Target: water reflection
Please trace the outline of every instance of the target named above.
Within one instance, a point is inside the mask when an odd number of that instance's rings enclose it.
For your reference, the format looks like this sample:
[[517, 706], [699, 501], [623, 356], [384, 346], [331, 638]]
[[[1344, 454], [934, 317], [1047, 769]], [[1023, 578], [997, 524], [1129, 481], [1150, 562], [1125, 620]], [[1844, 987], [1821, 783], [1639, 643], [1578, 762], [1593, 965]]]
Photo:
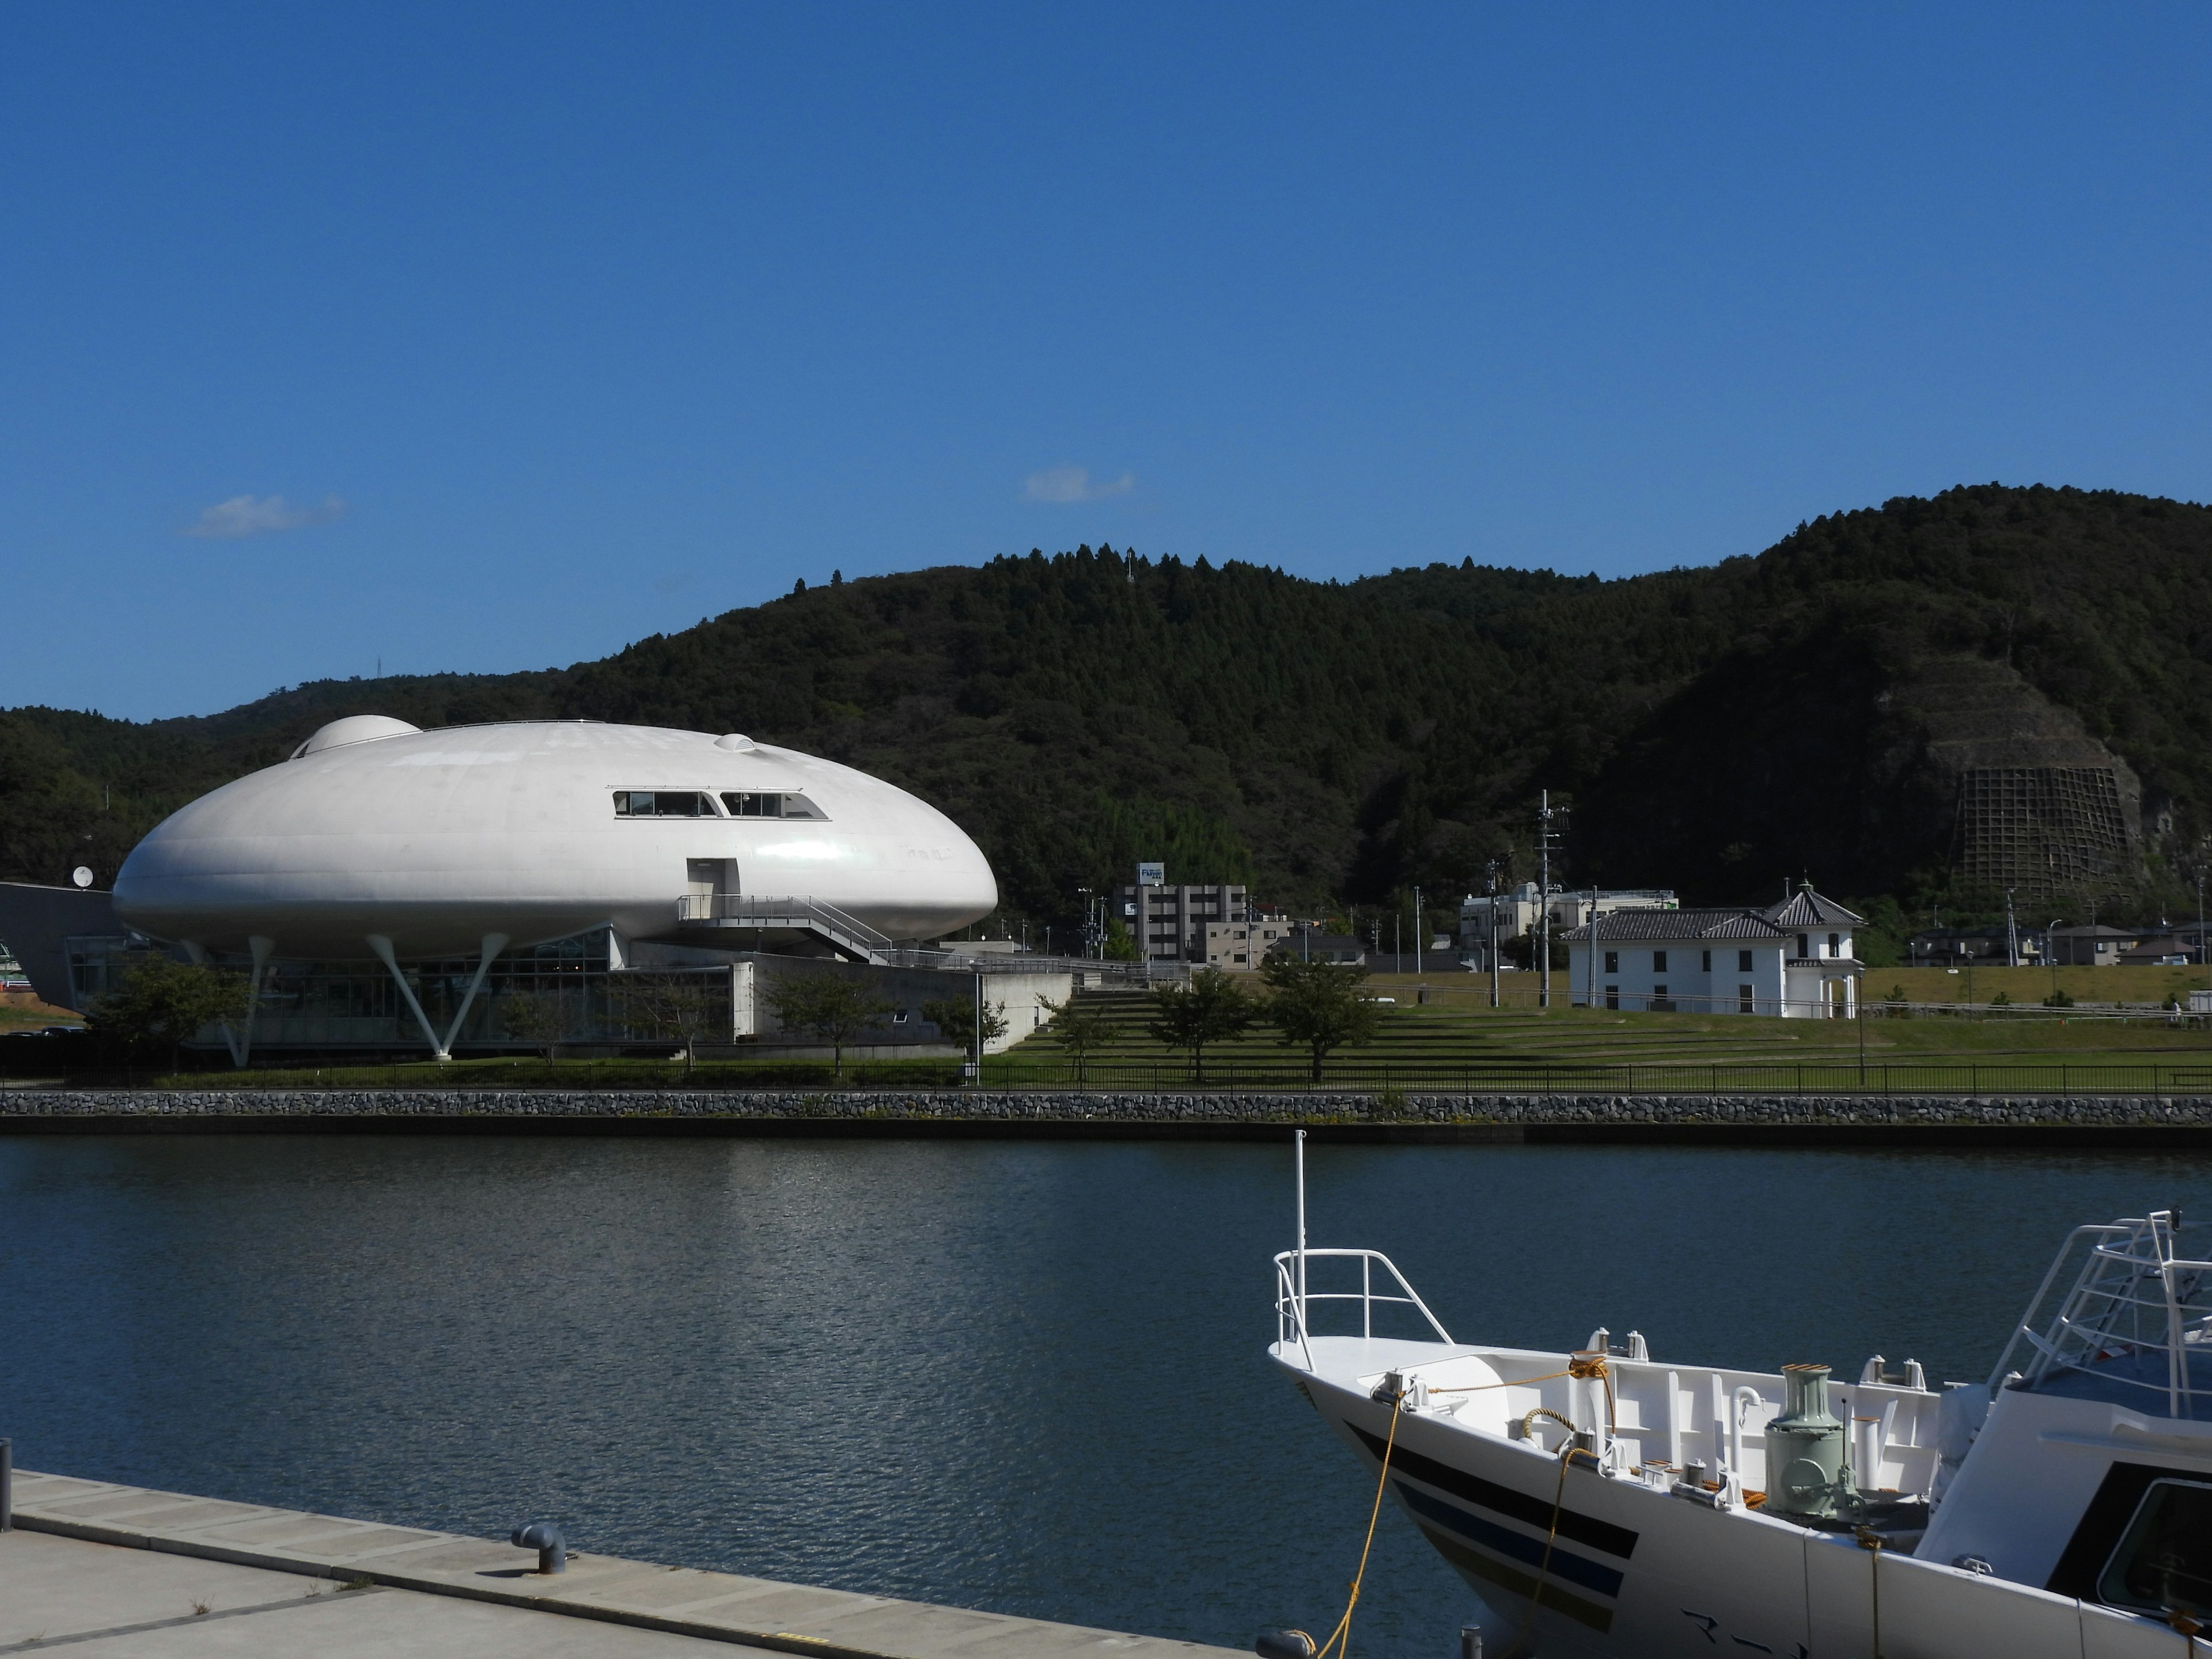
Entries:
[[[551, 1517], [586, 1548], [1244, 1645], [1261, 1622], [1334, 1619], [1372, 1489], [1261, 1353], [1273, 1330], [1267, 1261], [1290, 1233], [1287, 1147], [241, 1137], [0, 1140], [0, 1423], [26, 1466], [483, 1534]], [[1312, 1162], [1313, 1240], [1387, 1249], [1456, 1334], [1567, 1347], [1600, 1325], [1645, 1331], [1656, 1357], [1770, 1368], [1787, 1358], [1920, 1358], [1932, 1377], [1979, 1376], [2072, 1222], [2212, 1199], [2212, 1162], [2196, 1156], [1502, 1148], [1318, 1149]], [[1363, 1652], [1440, 1652], [1474, 1599], [1395, 1515], [1387, 1517], [1362, 1603]]]

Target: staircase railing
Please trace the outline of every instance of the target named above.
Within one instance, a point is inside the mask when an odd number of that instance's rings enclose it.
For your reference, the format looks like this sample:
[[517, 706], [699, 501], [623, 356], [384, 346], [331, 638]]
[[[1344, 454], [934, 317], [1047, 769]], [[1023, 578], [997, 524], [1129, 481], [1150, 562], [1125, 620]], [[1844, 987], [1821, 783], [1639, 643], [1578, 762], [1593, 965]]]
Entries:
[[678, 902], [678, 921], [683, 925], [763, 929], [791, 929], [816, 933], [842, 949], [865, 960], [873, 960], [893, 947], [891, 938], [841, 908], [813, 896], [715, 893], [684, 895]]

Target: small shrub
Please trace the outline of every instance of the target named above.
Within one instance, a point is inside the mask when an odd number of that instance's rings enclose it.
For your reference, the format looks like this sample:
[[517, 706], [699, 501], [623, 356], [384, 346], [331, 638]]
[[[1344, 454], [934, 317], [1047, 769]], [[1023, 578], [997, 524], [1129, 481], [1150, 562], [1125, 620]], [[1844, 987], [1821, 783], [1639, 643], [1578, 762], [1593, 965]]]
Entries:
[[2053, 1008], [2064, 1008], [2075, 1006], [2075, 1000], [2063, 989], [2056, 989], [2043, 1000], [2043, 1006]]

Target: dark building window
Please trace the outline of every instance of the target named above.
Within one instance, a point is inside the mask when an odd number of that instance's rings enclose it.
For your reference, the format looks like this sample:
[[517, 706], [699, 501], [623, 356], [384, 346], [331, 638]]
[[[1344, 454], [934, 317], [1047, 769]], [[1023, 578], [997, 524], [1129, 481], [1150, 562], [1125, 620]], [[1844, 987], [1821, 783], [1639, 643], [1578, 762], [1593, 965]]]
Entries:
[[1604, 955], [1604, 971], [1608, 974], [1619, 973], [1619, 951], [1606, 951]]
[[1671, 1012], [1674, 1006], [1666, 985], [1658, 984], [1655, 986], [1650, 1006], [1653, 1012]]
[[1701, 970], [1709, 973], [1712, 970], [1712, 953], [1709, 949], [1701, 952]]
[[734, 817], [817, 819], [826, 817], [805, 795], [769, 792], [723, 792], [721, 799], [730, 815]]
[[1738, 954], [1738, 971], [1747, 973], [1753, 970], [1753, 951], [1749, 950], [1739, 950]]
[[1840, 934], [1832, 933], [1827, 937], [1827, 953], [1830, 957], [1840, 957]]
[[1810, 957], [1809, 935], [1800, 934], [1796, 939], [1798, 957], [1802, 960]]
[[1748, 1014], [1754, 1012], [1753, 993], [1753, 987], [1749, 985], [1739, 985], [1739, 1013]]
[[1618, 985], [1607, 985], [1605, 988], [1606, 1007], [1609, 1010], [1618, 1010], [1620, 1006], [1620, 995]]
[[[1655, 951], [1653, 954], [1653, 972], [1665, 972], [1668, 969], [1668, 953], [1663, 951]], [[1663, 994], [1663, 988], [1660, 994]]]
[[615, 791], [613, 798], [616, 815], [635, 817], [718, 817], [708, 796], [697, 791]]

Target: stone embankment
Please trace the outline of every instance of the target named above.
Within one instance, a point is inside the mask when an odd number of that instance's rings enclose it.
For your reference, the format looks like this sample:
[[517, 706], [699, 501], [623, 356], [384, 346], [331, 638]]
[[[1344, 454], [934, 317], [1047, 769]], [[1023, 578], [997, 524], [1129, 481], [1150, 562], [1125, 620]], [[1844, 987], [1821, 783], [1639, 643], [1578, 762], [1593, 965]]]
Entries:
[[10, 1091], [0, 1094], [0, 1130], [65, 1126], [337, 1127], [345, 1122], [498, 1127], [678, 1126], [772, 1132], [777, 1126], [991, 1130], [1111, 1129], [1242, 1133], [1298, 1126], [1419, 1134], [1424, 1129], [1464, 1132], [1558, 1131], [1850, 1129], [2212, 1129], [2212, 1097], [2068, 1096], [1691, 1095], [1009, 1092], [943, 1091]]

